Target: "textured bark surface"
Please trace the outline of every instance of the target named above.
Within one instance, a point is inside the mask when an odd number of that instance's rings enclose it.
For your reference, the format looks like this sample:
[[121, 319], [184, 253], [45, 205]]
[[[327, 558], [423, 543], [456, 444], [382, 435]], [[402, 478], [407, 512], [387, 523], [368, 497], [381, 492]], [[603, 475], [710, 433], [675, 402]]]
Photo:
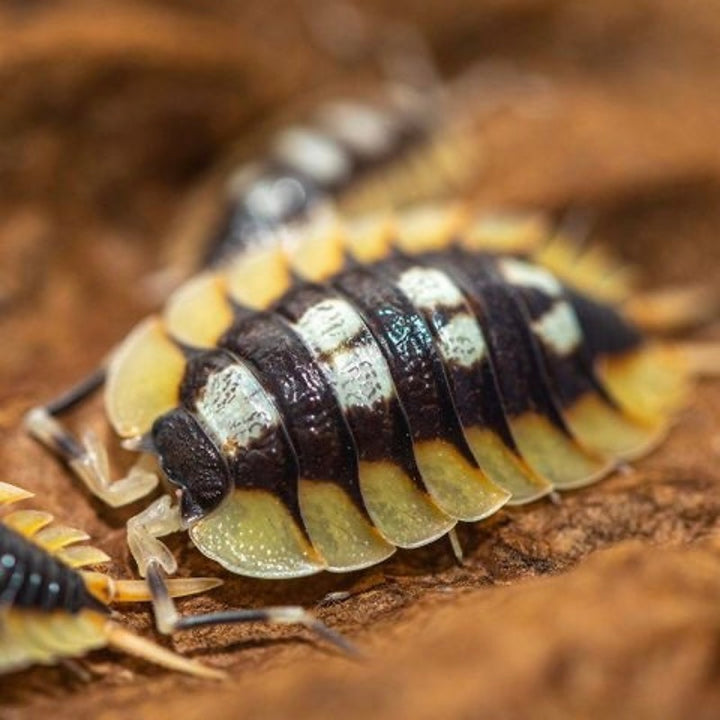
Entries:
[[[351, 590], [350, 599], [318, 610], [327, 623], [347, 634], [368, 656], [362, 664], [341, 659], [296, 629], [216, 628], [180, 635], [170, 643], [178, 650], [228, 670], [233, 679], [222, 687], [180, 677], [109, 652], [94, 653], [86, 662], [97, 677], [85, 685], [64, 669], [37, 669], [0, 679], [0, 717], [137, 718], [438, 717], [709, 717], [720, 715], [720, 383], [702, 382], [667, 440], [652, 456], [588, 489], [564, 495], [559, 505], [546, 502], [499, 513], [486, 522], [460, 529], [469, 562], [459, 569], [446, 543], [399, 555], [372, 572], [278, 583], [228, 577], [178, 537], [172, 541], [184, 574], [218, 574], [227, 581], [217, 592], [181, 604], [187, 611], [293, 602], [313, 606], [330, 591]], [[309, 42], [302, 18], [308, 6], [281, 2], [129, 2], [56, 4], [39, 1], [0, 3], [0, 366], [0, 453], [3, 479], [35, 490], [37, 507], [52, 511], [63, 522], [85, 528], [113, 558], [111, 572], [128, 577], [133, 571], [124, 542], [124, 522], [139, 506], [113, 513], [78, 489], [66, 470], [18, 429], [23, 412], [91, 370], [119, 338], [152, 307], [143, 281], [159, 262], [161, 244], [186, 196], [215, 162], [260, 119], [326, 82], [349, 87], [368, 69], [332, 61]], [[480, 205], [582, 210], [593, 218], [592, 236], [640, 267], [647, 286], [720, 279], [720, 15], [713, 3], [512, 1], [427, 3], [408, 0], [391, 4], [390, 17], [412, 19], [425, 31], [448, 73], [474, 60], [491, 60], [501, 83], [503, 63], [535, 79], [520, 84], [478, 129], [486, 145], [486, 166], [475, 191]], [[146, 607], [123, 609], [123, 621], [144, 635], [154, 635]], [[106, 432], [96, 399], [72, 419]], [[697, 335], [720, 341], [717, 326]]]

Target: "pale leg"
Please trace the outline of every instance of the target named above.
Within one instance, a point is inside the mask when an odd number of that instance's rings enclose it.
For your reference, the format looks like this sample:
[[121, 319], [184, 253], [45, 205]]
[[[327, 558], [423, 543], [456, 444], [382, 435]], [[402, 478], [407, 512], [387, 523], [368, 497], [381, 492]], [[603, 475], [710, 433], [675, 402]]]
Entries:
[[106, 450], [94, 433], [86, 432], [80, 441], [55, 417], [84, 400], [102, 385], [105, 379], [105, 369], [99, 369], [65, 394], [44, 406], [34, 408], [27, 413], [24, 422], [26, 428], [31, 435], [63, 459], [91, 492], [113, 508], [126, 505], [150, 493], [158, 484], [157, 475], [143, 465], [146, 461], [143, 457], [133, 466], [125, 477], [116, 481], [111, 480]]
[[300, 606], [282, 606], [253, 609], [241, 609], [185, 616], [179, 614], [169, 591], [166, 575], [176, 572], [177, 563], [167, 547], [158, 537], [184, 529], [178, 507], [170, 505], [170, 497], [164, 496], [156, 501], [144, 511], [128, 521], [128, 543], [139, 568], [140, 574], [146, 577], [150, 591], [157, 628], [162, 634], [171, 634], [176, 631], [208, 625], [259, 622], [274, 624], [298, 624], [306, 627], [347, 654], [358, 655], [357, 651], [351, 643], [329, 628], [311, 613]]

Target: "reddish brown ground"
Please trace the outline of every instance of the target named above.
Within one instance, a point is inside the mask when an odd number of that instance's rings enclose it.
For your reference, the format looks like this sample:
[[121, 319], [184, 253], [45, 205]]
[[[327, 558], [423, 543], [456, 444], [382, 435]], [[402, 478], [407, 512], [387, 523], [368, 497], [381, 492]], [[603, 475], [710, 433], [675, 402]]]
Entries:
[[[10, 718], [148, 717], [199, 718], [375, 717], [712, 718], [720, 716], [720, 383], [703, 382], [663, 448], [625, 473], [564, 497], [559, 507], [545, 501], [461, 530], [469, 563], [458, 569], [444, 543], [413, 553], [403, 553], [374, 572], [274, 584], [228, 577], [179, 539], [174, 543], [184, 573], [219, 574], [228, 581], [221, 590], [184, 604], [187, 610], [287, 602], [314, 604], [331, 590], [356, 589], [350, 600], [319, 610], [322, 617], [364, 649], [368, 659], [360, 664], [336, 656], [300, 631], [257, 628], [209, 629], [175, 639], [175, 648], [229, 670], [232, 680], [221, 687], [174, 675], [106, 651], [87, 661], [98, 677], [86, 686], [62, 669], [37, 669], [0, 680], [0, 716]], [[150, 308], [140, 282], [158, 262], [161, 241], [188, 191], [233, 141], [267, 113], [324, 82], [348, 83], [358, 70], [331, 62], [307, 42], [295, 4], [276, 2], [139, 2], [51, 4], [40, 0], [0, 5], [0, 436], [2, 478], [37, 491], [37, 505], [87, 529], [115, 559], [112, 570], [121, 576], [133, 573], [123, 542], [123, 523], [131, 511], [110, 513], [77, 488], [66, 471], [18, 430], [23, 412], [91, 369], [119, 337]], [[392, 4], [391, 13], [413, 17], [426, 31], [448, 71], [476, 59], [501, 59], [541, 78], [532, 91], [514, 92], [512, 104], [490, 114], [481, 129], [487, 144], [487, 166], [476, 190], [480, 203], [587, 210], [595, 220], [593, 235], [641, 267], [650, 287], [669, 282], [720, 281], [720, 14], [711, 3], [513, 0], [478, 3], [462, 0], [432, 4], [408, 0]], [[133, 607], [123, 619], [143, 634], [153, 634], [147, 610]], [[102, 429], [96, 402], [82, 416]]]

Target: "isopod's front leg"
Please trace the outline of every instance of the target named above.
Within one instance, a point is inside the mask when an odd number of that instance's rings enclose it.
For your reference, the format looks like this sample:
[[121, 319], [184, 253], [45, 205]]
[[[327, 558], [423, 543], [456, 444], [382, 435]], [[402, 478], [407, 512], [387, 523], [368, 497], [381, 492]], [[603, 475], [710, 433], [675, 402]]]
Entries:
[[84, 433], [80, 441], [55, 417], [85, 399], [99, 388], [105, 380], [105, 368], [100, 368], [68, 392], [49, 404], [33, 408], [25, 417], [25, 427], [32, 436], [63, 459], [91, 492], [110, 506], [117, 507], [129, 504], [151, 492], [158, 485], [158, 477], [150, 468], [145, 466], [146, 458], [142, 456], [123, 479], [111, 480], [107, 452], [97, 436], [91, 430]]
[[177, 562], [168, 547], [158, 538], [171, 533], [185, 529], [178, 506], [172, 504], [169, 496], [162, 496], [142, 512], [129, 520], [127, 525], [128, 543], [141, 575], [147, 579], [157, 628], [160, 633], [166, 634], [202, 626], [254, 622], [289, 625], [294, 624], [302, 625], [349, 655], [356, 656], [359, 652], [348, 640], [328, 627], [310, 612], [299, 606], [280, 606], [252, 609], [240, 609], [211, 613], [181, 616], [168, 589], [167, 575], [177, 571]]

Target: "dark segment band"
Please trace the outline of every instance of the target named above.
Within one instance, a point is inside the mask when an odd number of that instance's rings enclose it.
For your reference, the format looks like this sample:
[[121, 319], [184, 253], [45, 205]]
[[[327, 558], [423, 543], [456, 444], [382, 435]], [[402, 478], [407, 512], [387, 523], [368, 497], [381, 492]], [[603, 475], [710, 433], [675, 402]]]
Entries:
[[218, 343], [252, 365], [263, 385], [274, 398], [280, 411], [298, 461], [299, 474], [304, 478], [312, 480], [330, 480], [336, 483], [351, 497], [358, 507], [364, 510], [357, 479], [357, 455], [352, 436], [335, 397], [320, 367], [297, 335], [278, 315], [259, 313], [240, 320], [231, 327]]
[[636, 348], [641, 338], [617, 313], [566, 288], [544, 270], [515, 257], [470, 253], [451, 245], [445, 250], [409, 257], [396, 252], [370, 266], [351, 264], [321, 285], [298, 280], [268, 311], [240, 310], [213, 350], [191, 352], [180, 393], [182, 405], [156, 421], [153, 440], [168, 478], [183, 489], [183, 514], [188, 520], [208, 514], [232, 488], [262, 489], [278, 497], [301, 526], [297, 480], [333, 482], [369, 518], [359, 482], [359, 464], [385, 462], [402, 470], [419, 489], [426, 490], [416, 459], [419, 444], [440, 441], [439, 447], [453, 448], [472, 469], [478, 467], [466, 433], [486, 430], [513, 455], [508, 462], [520, 461], [527, 443], [516, 443], [517, 419], [539, 418], [570, 443], [575, 442], [564, 414], [591, 394], [610, 405], [593, 367], [598, 358]]
[[18, 607], [46, 611], [61, 610], [73, 614], [85, 609], [106, 613], [107, 609], [88, 591], [80, 574], [13, 530], [0, 523], [0, 613], [3, 607]]

